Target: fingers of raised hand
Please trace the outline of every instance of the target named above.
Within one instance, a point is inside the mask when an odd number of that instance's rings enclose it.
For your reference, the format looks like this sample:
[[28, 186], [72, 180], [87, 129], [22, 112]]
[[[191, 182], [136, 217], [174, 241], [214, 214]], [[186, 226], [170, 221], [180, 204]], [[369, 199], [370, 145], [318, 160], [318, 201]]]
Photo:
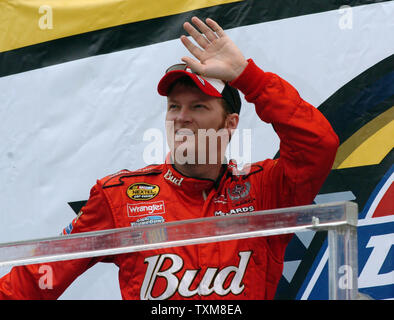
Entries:
[[206, 19], [206, 23], [196, 17], [192, 17], [191, 22], [198, 28], [196, 29], [190, 22], [185, 22], [183, 26], [184, 26], [185, 31], [189, 33], [189, 34], [201, 47], [205, 49], [210, 43], [220, 38], [226, 36], [223, 30], [215, 21], [210, 18]]
[[206, 21], [207, 25], [214, 31], [215, 31], [218, 37], [222, 37], [226, 36], [225, 32], [224, 31], [219, 25], [219, 24], [212, 19], [211, 18], [207, 18]]
[[185, 22], [183, 26], [184, 26], [185, 31], [187, 31], [190, 36], [203, 48], [206, 48], [210, 43], [207, 38], [196, 29], [193, 25], [188, 22]]
[[195, 72], [199, 74], [203, 74], [203, 65], [198, 61], [190, 57], [183, 57], [181, 60], [185, 63]]
[[204, 36], [211, 42], [212, 42], [218, 38], [218, 37], [212, 29], [206, 25], [203, 21], [196, 17], [193, 17], [191, 20], [197, 27]]
[[204, 51], [197, 46], [192, 43], [187, 37], [183, 35], [181, 38], [180, 38], [185, 47], [189, 50], [189, 52], [197, 58], [200, 59]]

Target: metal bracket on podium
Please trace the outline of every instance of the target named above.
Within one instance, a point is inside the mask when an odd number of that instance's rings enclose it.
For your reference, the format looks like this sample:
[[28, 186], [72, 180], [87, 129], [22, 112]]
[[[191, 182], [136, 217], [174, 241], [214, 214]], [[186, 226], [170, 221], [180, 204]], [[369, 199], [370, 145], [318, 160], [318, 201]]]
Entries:
[[244, 214], [204, 218], [157, 224], [98, 231], [41, 239], [0, 244], [0, 267], [31, 264], [119, 254], [155, 249], [248, 238], [277, 235], [312, 230], [319, 231], [328, 230], [329, 258], [329, 299], [338, 300], [356, 299], [358, 291], [357, 282], [358, 269], [357, 260], [357, 231], [358, 211], [357, 204], [352, 202], [339, 202], [326, 204], [294, 207], [270, 210]]

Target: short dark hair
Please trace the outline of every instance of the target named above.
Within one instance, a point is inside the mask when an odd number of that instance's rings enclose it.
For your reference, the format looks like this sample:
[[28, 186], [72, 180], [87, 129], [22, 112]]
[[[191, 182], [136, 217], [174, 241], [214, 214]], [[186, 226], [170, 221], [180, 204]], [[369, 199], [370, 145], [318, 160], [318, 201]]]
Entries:
[[[185, 75], [186, 76], [183, 76], [174, 81], [170, 86], [168, 90], [168, 95], [170, 94], [174, 87], [178, 84], [185, 87], [189, 87], [199, 88], [191, 78]], [[232, 109], [224, 98], [221, 98], [222, 105], [226, 116], [229, 114], [233, 113], [233, 111]]]

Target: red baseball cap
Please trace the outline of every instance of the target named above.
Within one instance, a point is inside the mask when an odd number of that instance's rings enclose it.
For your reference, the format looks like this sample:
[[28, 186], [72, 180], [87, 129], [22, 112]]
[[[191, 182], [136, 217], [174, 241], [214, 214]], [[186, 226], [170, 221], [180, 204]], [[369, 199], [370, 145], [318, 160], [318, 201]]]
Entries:
[[223, 98], [231, 108], [233, 112], [239, 114], [241, 106], [241, 102], [239, 93], [237, 89], [229, 85], [228, 83], [218, 79], [204, 77], [195, 73], [185, 64], [177, 64], [168, 68], [165, 74], [159, 82], [158, 87], [158, 93], [163, 96], [168, 96], [169, 90], [174, 82], [182, 77], [187, 76], [192, 80], [201, 91], [210, 96]]

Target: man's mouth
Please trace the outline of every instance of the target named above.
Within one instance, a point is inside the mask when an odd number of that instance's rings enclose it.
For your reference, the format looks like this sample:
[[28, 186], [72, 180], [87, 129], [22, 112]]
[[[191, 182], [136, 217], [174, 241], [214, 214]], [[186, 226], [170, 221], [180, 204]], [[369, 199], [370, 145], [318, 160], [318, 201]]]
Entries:
[[194, 134], [194, 133], [191, 129], [187, 129], [181, 128], [183, 129], [179, 129], [175, 131], [175, 135], [189, 136], [193, 136]]

